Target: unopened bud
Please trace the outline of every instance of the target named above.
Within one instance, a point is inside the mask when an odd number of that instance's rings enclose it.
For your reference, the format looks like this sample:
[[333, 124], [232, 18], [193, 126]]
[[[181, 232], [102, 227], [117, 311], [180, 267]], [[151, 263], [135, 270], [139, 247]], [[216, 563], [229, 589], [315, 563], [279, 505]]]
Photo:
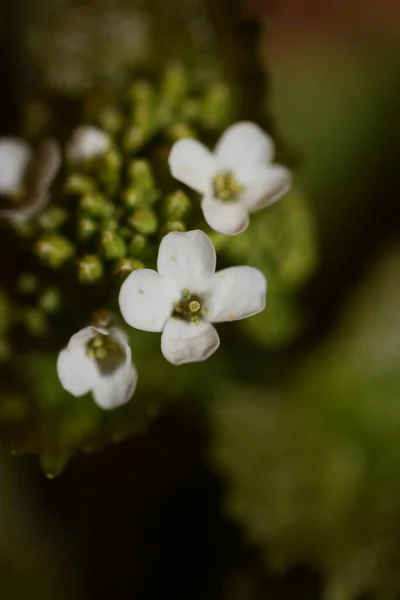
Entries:
[[111, 217], [104, 219], [101, 224], [102, 228], [102, 229], [106, 230], [115, 231], [119, 228], [119, 223], [117, 219], [113, 217]]
[[92, 219], [83, 217], [78, 222], [78, 235], [80, 240], [84, 241], [90, 238], [97, 230], [98, 226]]
[[200, 113], [201, 107], [198, 101], [193, 99], [188, 99], [181, 105], [181, 112], [183, 120], [192, 122], [198, 119]]
[[99, 125], [107, 132], [112, 135], [113, 135], [120, 131], [122, 127], [124, 119], [122, 112], [116, 107], [112, 106], [104, 106], [100, 111], [98, 118]]
[[138, 260], [131, 258], [122, 258], [116, 262], [114, 269], [114, 274], [120, 277], [123, 281], [129, 274], [135, 270], [139, 269], [144, 268], [144, 263]]
[[204, 126], [209, 129], [217, 129], [226, 126], [229, 121], [232, 110], [232, 100], [229, 88], [228, 86], [222, 83], [218, 83], [210, 88], [202, 103], [201, 118]]
[[128, 177], [133, 184], [139, 189], [143, 191], [154, 189], [155, 185], [154, 179], [150, 163], [144, 159], [135, 159], [137, 160], [132, 160], [128, 166]]
[[39, 223], [45, 231], [56, 231], [65, 223], [68, 218], [68, 214], [66, 210], [59, 206], [51, 206], [41, 213], [39, 219]]
[[139, 127], [143, 132], [145, 137], [150, 136], [156, 124], [155, 119], [153, 108], [150, 104], [144, 103], [138, 103], [134, 105], [132, 112], [132, 119], [133, 125]]
[[98, 193], [93, 193], [85, 194], [82, 198], [80, 202], [80, 206], [82, 210], [89, 215], [95, 217], [108, 217], [112, 215], [114, 211], [114, 207], [112, 203], [108, 201], [105, 197]]
[[32, 273], [28, 272], [22, 274], [17, 281], [18, 290], [24, 294], [31, 294], [35, 293], [38, 289], [39, 285], [39, 281], [37, 277]]
[[97, 175], [100, 181], [110, 189], [113, 190], [118, 186], [120, 180], [122, 164], [122, 158], [118, 151], [114, 148], [110, 148], [106, 153], [99, 157], [97, 168]]
[[33, 220], [24, 220], [22, 221], [16, 220], [11, 222], [11, 224], [15, 232], [20, 238], [25, 239], [29, 239], [34, 236], [36, 232], [36, 228], [35, 224]]
[[75, 195], [73, 194], [81, 195], [95, 191], [95, 182], [89, 177], [85, 175], [78, 173], [72, 173], [67, 179], [64, 188], [64, 192], [68, 195]]
[[92, 321], [94, 326], [103, 327], [109, 327], [112, 323], [114, 319], [114, 315], [109, 309], [105, 308], [101, 308], [96, 310], [93, 314]]
[[149, 103], [153, 100], [154, 96], [154, 92], [152, 87], [150, 83], [144, 80], [140, 81], [136, 81], [129, 87], [128, 92], [128, 98], [138, 103]]
[[137, 125], [133, 125], [127, 130], [124, 136], [123, 143], [123, 147], [126, 152], [131, 153], [135, 152], [142, 147], [146, 140], [146, 135], [144, 131], [141, 127]]
[[194, 130], [188, 125], [184, 123], [178, 122], [169, 126], [167, 133], [172, 142], [177, 141], [181, 139], [192, 138], [196, 138], [196, 134]]
[[153, 211], [144, 209], [136, 209], [132, 214], [129, 219], [129, 225], [133, 228], [139, 233], [145, 235], [150, 235], [156, 232], [158, 227], [158, 220], [156, 215]]
[[29, 308], [24, 311], [22, 317], [23, 322], [29, 334], [33, 336], [38, 337], [42, 335], [47, 331], [48, 327], [47, 319], [44, 311], [38, 308]]
[[124, 240], [115, 231], [109, 230], [104, 230], [101, 235], [101, 243], [105, 257], [109, 259], [114, 259], [123, 258], [126, 254], [127, 248]]
[[179, 220], [183, 218], [187, 213], [191, 206], [191, 202], [188, 196], [181, 190], [177, 190], [168, 196], [165, 200], [165, 214], [169, 220]]
[[102, 277], [103, 273], [103, 265], [101, 261], [97, 255], [84, 255], [78, 262], [78, 278], [81, 283], [88, 284], [96, 282]]
[[188, 78], [187, 73], [183, 65], [179, 63], [171, 65], [166, 69], [162, 86], [162, 90], [165, 96], [180, 100], [187, 94], [188, 84]]
[[129, 252], [134, 256], [141, 256], [145, 251], [147, 246], [147, 242], [145, 237], [144, 236], [140, 234], [136, 234], [133, 238], [129, 246]]
[[52, 313], [57, 312], [61, 304], [61, 297], [59, 289], [53, 286], [54, 287], [49, 287], [45, 289], [42, 293], [39, 298], [39, 306], [48, 313]]
[[67, 260], [73, 256], [75, 252], [75, 248], [71, 242], [66, 238], [60, 235], [52, 234], [43, 234], [36, 243], [34, 248], [36, 253], [43, 263], [50, 267], [55, 269], [61, 267]]
[[128, 207], [142, 207], [146, 205], [146, 195], [140, 190], [132, 186], [126, 188], [122, 193], [122, 197], [124, 204]]
[[163, 236], [171, 232], [184, 232], [186, 231], [186, 227], [184, 223], [180, 221], [166, 221], [168, 222], [164, 223], [161, 231], [161, 235]]

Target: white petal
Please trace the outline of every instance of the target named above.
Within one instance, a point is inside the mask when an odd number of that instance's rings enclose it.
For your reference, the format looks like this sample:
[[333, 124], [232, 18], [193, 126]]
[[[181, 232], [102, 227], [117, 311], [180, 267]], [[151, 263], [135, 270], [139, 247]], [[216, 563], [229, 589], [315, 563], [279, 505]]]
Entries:
[[207, 290], [210, 284], [215, 271], [216, 261], [216, 255], [214, 247], [209, 237], [203, 231], [195, 230], [183, 233], [179, 232], [172, 232], [166, 235], [162, 240], [159, 248], [158, 259], [158, 272], [163, 276], [175, 281], [181, 291], [186, 288], [193, 292], [201, 292]]
[[22, 139], [10, 137], [0, 138], [0, 193], [5, 195], [16, 191], [23, 182], [27, 168], [32, 156], [32, 151], [29, 145]]
[[66, 146], [66, 154], [68, 159], [72, 161], [79, 161], [94, 158], [103, 154], [111, 147], [111, 139], [104, 131], [92, 126], [81, 126], [75, 130], [71, 138]]
[[63, 388], [76, 397], [84, 395], [92, 389], [99, 375], [95, 363], [91, 358], [87, 356], [85, 345], [89, 338], [85, 340], [74, 339], [73, 343], [59, 353], [57, 363], [57, 370], [60, 381]]
[[127, 403], [132, 397], [136, 388], [138, 377], [136, 367], [131, 361], [130, 348], [127, 357], [127, 362], [111, 374], [102, 375], [97, 379], [93, 389], [93, 396], [97, 405], [106, 410], [115, 408]]
[[204, 197], [202, 201], [202, 208], [205, 220], [212, 229], [220, 233], [227, 235], [235, 235], [240, 233], [248, 227], [249, 222], [248, 209], [243, 202], [224, 202], [208, 197]]
[[20, 208], [0, 209], [0, 218], [9, 219], [15, 222], [20, 222], [28, 220], [35, 214], [45, 207], [49, 200], [49, 189], [55, 178], [59, 170], [61, 163], [61, 152], [58, 144], [54, 139], [50, 138], [43, 141], [38, 148], [32, 155], [23, 177], [26, 197], [26, 201]]
[[166, 321], [170, 316], [172, 312], [174, 303], [180, 299], [180, 289], [167, 279], [163, 278], [155, 271], [148, 269], [138, 269], [129, 275], [122, 285], [119, 296], [119, 304], [122, 315], [125, 321], [130, 325], [135, 328], [147, 331], [160, 332], [163, 328]]
[[215, 171], [215, 160], [213, 154], [201, 143], [193, 139], [183, 139], [176, 142], [172, 148], [169, 157], [169, 164], [171, 172], [174, 178], [200, 193], [205, 194], [210, 190], [213, 175]]
[[271, 162], [274, 155], [274, 144], [272, 139], [259, 127], [255, 124], [250, 122], [240, 122], [227, 129], [218, 142], [215, 151], [218, 169], [224, 169], [235, 170], [244, 164], [250, 164], [254, 163], [263, 164]]
[[206, 312], [207, 319], [212, 322], [219, 322], [236, 320], [251, 316], [260, 312], [265, 308], [265, 300], [267, 283], [264, 275], [257, 269], [246, 266], [239, 266], [225, 269], [215, 274], [212, 287], [205, 303]]
[[254, 212], [272, 204], [278, 200], [290, 190], [292, 179], [291, 172], [283, 166], [279, 165], [272, 165], [264, 166], [251, 165], [238, 170], [238, 177], [246, 188], [240, 199], [241, 202], [247, 205], [250, 212]]
[[161, 347], [164, 357], [173, 364], [178, 365], [190, 362], [199, 362], [205, 360], [215, 352], [219, 346], [220, 341], [217, 333], [214, 327], [209, 323], [203, 321], [199, 324], [190, 324], [182, 320], [175, 318], [170, 318], [164, 329], [161, 340]]

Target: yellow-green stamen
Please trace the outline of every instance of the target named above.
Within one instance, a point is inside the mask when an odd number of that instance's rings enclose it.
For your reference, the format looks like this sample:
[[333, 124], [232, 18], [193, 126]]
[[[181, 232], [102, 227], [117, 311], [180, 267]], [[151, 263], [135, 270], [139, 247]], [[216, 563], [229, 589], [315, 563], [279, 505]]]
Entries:
[[202, 300], [200, 296], [196, 294], [192, 294], [188, 289], [183, 290], [181, 300], [175, 304], [172, 316], [180, 319], [192, 324], [200, 324], [205, 313], [205, 310], [202, 306]]
[[118, 341], [114, 339], [109, 335], [98, 334], [86, 343], [86, 351], [87, 355], [95, 360], [99, 368], [103, 372], [112, 372], [121, 365], [125, 358], [125, 354], [123, 349]]
[[237, 200], [245, 188], [238, 182], [234, 175], [233, 171], [221, 171], [216, 174], [213, 179], [213, 190], [215, 198], [220, 200], [229, 202]]

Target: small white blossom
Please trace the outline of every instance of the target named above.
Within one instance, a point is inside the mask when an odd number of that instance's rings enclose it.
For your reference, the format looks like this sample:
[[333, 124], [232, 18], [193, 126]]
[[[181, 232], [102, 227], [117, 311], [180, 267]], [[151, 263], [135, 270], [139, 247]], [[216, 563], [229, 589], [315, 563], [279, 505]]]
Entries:
[[12, 137], [0, 138], [0, 194], [13, 204], [20, 203], [17, 207], [0, 209], [0, 217], [16, 221], [26, 220], [42, 209], [47, 203], [49, 199], [49, 189], [59, 169], [61, 160], [59, 146], [52, 138], [44, 141], [34, 150], [23, 139]]
[[184, 233], [173, 232], [166, 235], [161, 242], [158, 255], [158, 272], [150, 269], [139, 269], [130, 274], [121, 287], [119, 298], [120, 309], [124, 319], [130, 325], [138, 329], [155, 332], [162, 332], [161, 349], [166, 359], [175, 365], [205, 360], [218, 348], [220, 341], [216, 330], [211, 323], [238, 320], [258, 313], [265, 308], [266, 279], [259, 270], [246, 266], [231, 267], [215, 273], [216, 253], [210, 238], [202, 231], [196, 230]]
[[106, 153], [111, 146], [111, 139], [108, 134], [97, 128], [89, 125], [84, 125], [77, 128], [68, 142], [66, 146], [66, 157], [72, 162], [83, 161], [101, 156]]
[[281, 165], [273, 164], [274, 146], [272, 139], [255, 124], [248, 122], [240, 122], [228, 128], [218, 142], [214, 154], [196, 139], [182, 139], [175, 143], [169, 156], [169, 163], [172, 175], [178, 180], [202, 194], [202, 209], [206, 220], [210, 227], [216, 231], [228, 235], [235, 235], [245, 230], [249, 222], [249, 214], [265, 207], [280, 199], [291, 187], [291, 175], [289, 170]]
[[66, 348], [59, 353], [57, 364], [57, 372], [63, 388], [74, 396], [79, 397], [91, 392], [97, 405], [104, 409], [112, 409], [129, 402], [136, 388], [138, 378], [136, 369], [131, 359], [131, 350], [122, 331], [117, 328], [108, 328], [88, 326], [72, 336]]

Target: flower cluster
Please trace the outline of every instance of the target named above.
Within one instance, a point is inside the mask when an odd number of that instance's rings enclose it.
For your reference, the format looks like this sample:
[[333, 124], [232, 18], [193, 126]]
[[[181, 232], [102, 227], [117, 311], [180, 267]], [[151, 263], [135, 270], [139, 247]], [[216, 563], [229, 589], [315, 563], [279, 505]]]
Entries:
[[[213, 153], [185, 128], [181, 128], [174, 143], [169, 143], [167, 153], [151, 161], [134, 157], [123, 163], [114, 136], [105, 129], [90, 125], [80, 126], [65, 146], [63, 170], [68, 174], [63, 187], [64, 205], [49, 201], [56, 186], [55, 179], [61, 163], [61, 152], [55, 140], [48, 139], [34, 150], [22, 140], [11, 138], [0, 139], [0, 193], [10, 206], [0, 210], [0, 217], [20, 227], [22, 222], [32, 227], [27, 233], [41, 262], [51, 269], [74, 264], [79, 284], [98, 284], [104, 306], [113, 307], [113, 298], [118, 297], [120, 313], [127, 324], [136, 329], [161, 333], [161, 352], [172, 365], [203, 361], [216, 352], [220, 342], [214, 323], [239, 320], [256, 314], [264, 309], [267, 284], [262, 272], [250, 266], [235, 266], [216, 271], [216, 252], [211, 238], [202, 229], [206, 225], [219, 234], [233, 236], [241, 233], [248, 227], [251, 214], [275, 202], [290, 189], [291, 173], [284, 167], [273, 163], [274, 147], [271, 138], [252, 122], [241, 122], [226, 128]], [[76, 398], [91, 392], [97, 405], [104, 409], [111, 409], [127, 403], [135, 392], [138, 377], [127, 336], [110, 312], [104, 313], [73, 335], [65, 348], [58, 353], [57, 370], [62, 387]], [[165, 196], [156, 183], [152, 167], [154, 161], [162, 174], [167, 171], [188, 189], [173, 189]], [[145, 132], [132, 127], [128, 132], [121, 131], [122, 144], [128, 144], [132, 153], [143, 143]], [[77, 241], [72, 241], [65, 232], [71, 231], [71, 214], [77, 230]], [[55, 307], [60, 300], [47, 291], [46, 302]], [[116, 115], [108, 114], [109, 128], [117, 127]], [[118, 291], [107, 276], [119, 274]], [[190, 199], [192, 190], [200, 194], [201, 200]], [[21, 284], [28, 288], [32, 282], [28, 275]], [[142, 100], [149, 90], [142, 88], [140, 92]], [[145, 135], [157, 135], [152, 128]], [[190, 208], [193, 216], [185, 221]]]
[[[263, 272], [251, 266], [231, 266], [216, 272], [216, 251], [211, 237], [236, 236], [249, 226], [250, 215], [280, 199], [291, 186], [291, 173], [284, 167], [273, 163], [274, 143], [255, 123], [244, 122], [228, 125], [232, 103], [226, 87], [220, 82], [190, 88], [186, 74], [177, 66], [168, 69], [160, 85], [136, 79], [115, 103], [104, 97], [89, 98], [84, 112], [86, 124], [77, 127], [62, 150], [52, 137], [32, 146], [17, 138], [0, 138], [0, 220], [10, 224], [23, 240], [23, 247], [34, 251], [27, 255], [29, 267], [18, 277], [14, 318], [20, 332], [24, 328], [30, 336], [51, 338], [53, 328], [69, 342], [62, 351], [57, 340], [57, 374], [62, 387], [76, 398], [91, 393], [97, 406], [110, 410], [127, 403], [135, 392], [138, 376], [132, 357], [133, 334], [125, 331], [117, 309], [126, 323], [135, 329], [161, 333], [161, 353], [173, 365], [203, 361], [215, 352], [221, 342], [214, 324], [243, 319], [264, 310], [267, 284]], [[79, 306], [83, 318], [74, 318], [69, 307]], [[213, 153], [209, 150], [223, 131]]]

